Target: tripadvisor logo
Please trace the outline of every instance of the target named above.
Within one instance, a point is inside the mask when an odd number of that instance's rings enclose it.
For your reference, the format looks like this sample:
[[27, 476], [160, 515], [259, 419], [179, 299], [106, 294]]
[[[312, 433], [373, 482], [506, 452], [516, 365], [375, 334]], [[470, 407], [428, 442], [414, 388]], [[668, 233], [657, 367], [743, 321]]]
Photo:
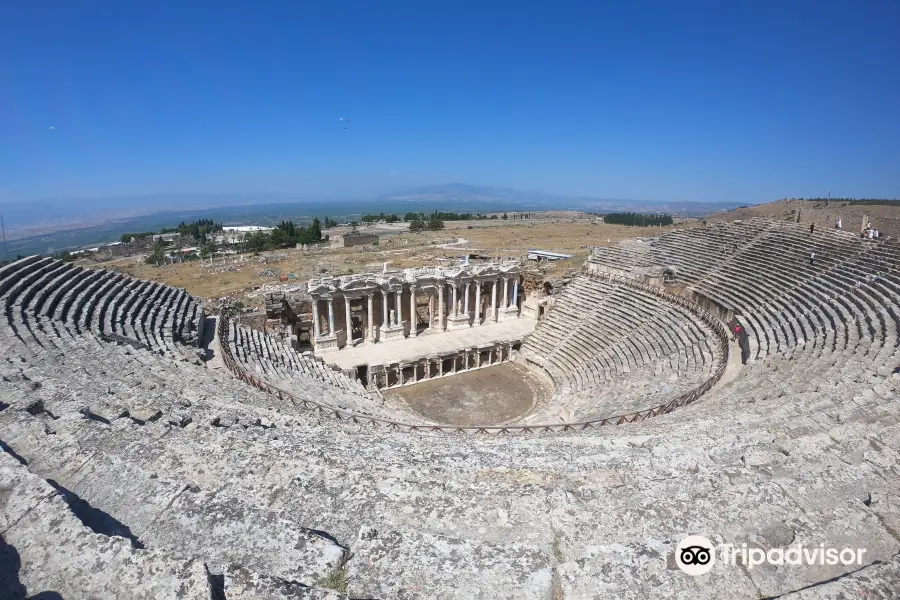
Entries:
[[689, 575], [696, 576], [708, 573], [715, 563], [715, 549], [713, 544], [708, 538], [697, 535], [692, 535], [685, 538], [676, 546], [675, 559], [677, 567]]
[[685, 538], [675, 547], [675, 562], [679, 569], [691, 576], [698, 576], [708, 573], [715, 565], [718, 552], [720, 562], [725, 566], [743, 565], [749, 570], [764, 564], [776, 566], [789, 565], [862, 565], [864, 556], [867, 550], [863, 548], [846, 548], [826, 547], [824, 543], [814, 546], [806, 546], [800, 544], [786, 548], [774, 548], [767, 550], [742, 544], [738, 546], [727, 544], [716, 547], [707, 537], [692, 535]]

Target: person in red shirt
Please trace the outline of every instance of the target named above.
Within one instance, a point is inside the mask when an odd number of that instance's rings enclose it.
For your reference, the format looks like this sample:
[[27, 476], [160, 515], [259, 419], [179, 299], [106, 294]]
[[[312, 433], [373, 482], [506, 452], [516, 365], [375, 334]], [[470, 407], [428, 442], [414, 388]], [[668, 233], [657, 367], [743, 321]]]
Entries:
[[740, 338], [741, 330], [742, 330], [740, 325], [736, 324], [734, 327], [732, 341], [738, 340]]

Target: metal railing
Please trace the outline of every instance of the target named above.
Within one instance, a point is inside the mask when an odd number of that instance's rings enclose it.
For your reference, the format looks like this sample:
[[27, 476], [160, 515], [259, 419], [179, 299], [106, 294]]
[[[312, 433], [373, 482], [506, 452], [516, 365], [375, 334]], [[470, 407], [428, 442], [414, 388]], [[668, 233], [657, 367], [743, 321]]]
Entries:
[[302, 398], [251, 373], [235, 360], [232, 351], [229, 327], [230, 317], [226, 311], [220, 311], [217, 326], [222, 357], [227, 368], [240, 380], [295, 405], [341, 420], [363, 425], [380, 426], [399, 431], [489, 434], [550, 433], [581, 431], [607, 426], [634, 423], [672, 412], [695, 401], [712, 388], [722, 377], [727, 366], [729, 353], [728, 333], [724, 325], [705, 309], [684, 298], [657, 287], [644, 284], [624, 277], [602, 273], [592, 273], [583, 268], [583, 275], [590, 278], [609, 281], [639, 290], [686, 309], [710, 327], [718, 339], [719, 364], [711, 377], [693, 389], [661, 405], [626, 414], [577, 422], [550, 424], [483, 426], [420, 425], [358, 413]]

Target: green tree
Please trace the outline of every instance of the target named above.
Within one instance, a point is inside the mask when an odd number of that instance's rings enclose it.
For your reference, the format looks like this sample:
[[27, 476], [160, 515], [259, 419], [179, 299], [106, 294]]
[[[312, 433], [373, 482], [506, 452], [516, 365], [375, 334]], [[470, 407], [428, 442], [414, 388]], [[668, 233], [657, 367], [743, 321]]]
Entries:
[[52, 254], [52, 258], [66, 262], [70, 262], [76, 260], [77, 256], [71, 255], [68, 251], [64, 250], [62, 251]]
[[213, 255], [216, 251], [216, 247], [215, 243], [208, 241], [200, 245], [200, 258], [207, 258]]
[[245, 245], [247, 250], [252, 251], [260, 251], [266, 249], [268, 242], [269, 235], [261, 231], [256, 231], [254, 232], [249, 232], [245, 237]]
[[288, 245], [291, 238], [287, 232], [280, 227], [276, 227], [268, 236], [268, 243], [267, 245], [273, 248], [282, 248]]
[[145, 262], [152, 265], [160, 265], [166, 263], [166, 255], [164, 245], [160, 239], [154, 245], [150, 254], [146, 257]]
[[435, 214], [430, 217], [429, 218], [426, 226], [429, 231], [435, 231], [444, 229], [444, 222]]
[[501, 219], [506, 220], [508, 219], [508, 217], [507, 213], [504, 213], [501, 218]]
[[318, 218], [314, 218], [311, 225], [307, 231], [307, 236], [310, 241], [306, 243], [317, 243], [322, 241], [321, 227], [320, 222]]

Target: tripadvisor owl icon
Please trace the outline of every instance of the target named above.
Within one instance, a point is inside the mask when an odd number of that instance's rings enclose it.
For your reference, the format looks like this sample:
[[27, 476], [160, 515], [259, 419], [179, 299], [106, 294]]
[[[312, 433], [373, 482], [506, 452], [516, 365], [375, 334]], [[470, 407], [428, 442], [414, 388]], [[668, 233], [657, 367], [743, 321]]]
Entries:
[[675, 561], [679, 569], [692, 576], [698, 576], [708, 573], [712, 568], [715, 562], [715, 549], [713, 544], [707, 537], [692, 535], [685, 538], [676, 546], [675, 555]]

